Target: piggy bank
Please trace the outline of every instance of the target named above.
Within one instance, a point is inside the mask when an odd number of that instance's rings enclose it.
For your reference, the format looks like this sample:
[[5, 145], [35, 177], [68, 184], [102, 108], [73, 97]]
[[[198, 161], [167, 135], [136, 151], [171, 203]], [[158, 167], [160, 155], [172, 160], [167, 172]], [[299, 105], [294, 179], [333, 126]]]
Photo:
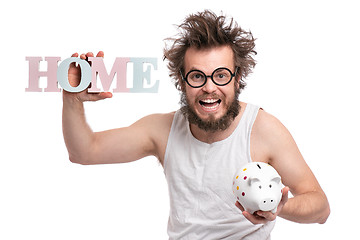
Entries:
[[237, 171], [235, 175], [233, 180], [233, 184], [232, 188], [237, 200], [244, 208], [248, 212], [252, 214], [256, 211], [260, 210], [263, 211], [271, 211], [272, 213], [276, 213], [278, 204], [281, 200], [282, 196], [282, 188], [281, 177], [273, 167], [266, 163], [258, 162], [252, 162], [245, 165]]

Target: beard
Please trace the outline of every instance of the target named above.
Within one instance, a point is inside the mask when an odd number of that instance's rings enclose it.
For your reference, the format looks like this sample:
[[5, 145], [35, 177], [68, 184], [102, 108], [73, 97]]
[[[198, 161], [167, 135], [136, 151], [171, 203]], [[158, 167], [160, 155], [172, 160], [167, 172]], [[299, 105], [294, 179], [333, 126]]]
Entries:
[[194, 124], [204, 131], [213, 132], [219, 131], [223, 131], [227, 129], [239, 113], [241, 108], [238, 102], [238, 97], [240, 93], [240, 89], [235, 88], [235, 92], [234, 97], [231, 102], [227, 107], [226, 112], [223, 116], [218, 119], [212, 116], [207, 120], [202, 120], [196, 113], [190, 105], [188, 101], [186, 96], [186, 92], [181, 91], [181, 98], [180, 103], [182, 106], [180, 110], [185, 117], [189, 122], [190, 124]]

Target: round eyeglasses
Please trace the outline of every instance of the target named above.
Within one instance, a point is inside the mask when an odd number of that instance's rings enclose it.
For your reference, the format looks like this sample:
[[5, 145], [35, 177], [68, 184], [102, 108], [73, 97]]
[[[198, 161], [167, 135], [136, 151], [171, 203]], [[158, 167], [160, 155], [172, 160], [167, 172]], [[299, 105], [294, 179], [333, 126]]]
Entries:
[[231, 82], [232, 78], [236, 76], [237, 67], [235, 73], [232, 73], [229, 69], [224, 67], [220, 67], [220, 68], [215, 69], [212, 74], [208, 76], [203, 72], [199, 70], [193, 70], [189, 71], [184, 78], [181, 72], [182, 78], [183, 80], [187, 82], [188, 85], [194, 88], [199, 88], [205, 85], [207, 81], [207, 78], [210, 77], [214, 84], [218, 85], [219, 86], [224, 86]]

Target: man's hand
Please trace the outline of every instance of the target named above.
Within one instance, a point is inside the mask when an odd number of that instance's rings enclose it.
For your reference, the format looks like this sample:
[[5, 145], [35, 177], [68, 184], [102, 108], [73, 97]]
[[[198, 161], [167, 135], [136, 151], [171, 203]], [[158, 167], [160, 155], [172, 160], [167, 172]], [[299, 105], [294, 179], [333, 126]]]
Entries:
[[[96, 101], [112, 97], [112, 93], [111, 92], [89, 93], [88, 93], [87, 89], [83, 91], [75, 93], [68, 92], [64, 90], [63, 91], [63, 97], [64, 101], [67, 100], [76, 100], [80, 102], [91, 101]], [[81, 71], [80, 66], [76, 66], [76, 63], [72, 63], [69, 68], [68, 73], [69, 84], [74, 87], [78, 86], [80, 82], [81, 78]], [[80, 58], [86, 60], [90, 57], [94, 57], [94, 55], [91, 51], [86, 54], [82, 54], [81, 53]], [[104, 57], [104, 53], [100, 50], [95, 57]], [[71, 57], [78, 57], [79, 55], [78, 53], [74, 53]]]
[[254, 224], [264, 224], [270, 221], [274, 221], [281, 211], [284, 206], [288, 200], [288, 193], [289, 189], [288, 187], [284, 187], [282, 193], [282, 198], [278, 206], [277, 211], [275, 214], [270, 211], [265, 212], [260, 210], [255, 212], [252, 214], [244, 210], [244, 209], [238, 201], [234, 204], [242, 211], [242, 213], [248, 220]]

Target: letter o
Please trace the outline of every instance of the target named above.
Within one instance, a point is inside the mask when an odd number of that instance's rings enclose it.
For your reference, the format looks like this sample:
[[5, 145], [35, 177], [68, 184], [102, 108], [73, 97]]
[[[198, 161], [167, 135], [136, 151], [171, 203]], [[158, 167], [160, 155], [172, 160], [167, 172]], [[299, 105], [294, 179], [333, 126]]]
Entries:
[[[91, 69], [90, 64], [86, 61], [82, 59], [76, 57], [72, 57], [66, 59], [60, 63], [57, 72], [57, 80], [61, 87], [65, 90], [69, 92], [80, 92], [84, 90], [90, 85], [91, 81]], [[68, 73], [69, 65], [74, 62], [78, 63], [80, 65], [81, 71], [81, 79], [79, 85], [76, 87], [71, 86], [68, 79]]]

